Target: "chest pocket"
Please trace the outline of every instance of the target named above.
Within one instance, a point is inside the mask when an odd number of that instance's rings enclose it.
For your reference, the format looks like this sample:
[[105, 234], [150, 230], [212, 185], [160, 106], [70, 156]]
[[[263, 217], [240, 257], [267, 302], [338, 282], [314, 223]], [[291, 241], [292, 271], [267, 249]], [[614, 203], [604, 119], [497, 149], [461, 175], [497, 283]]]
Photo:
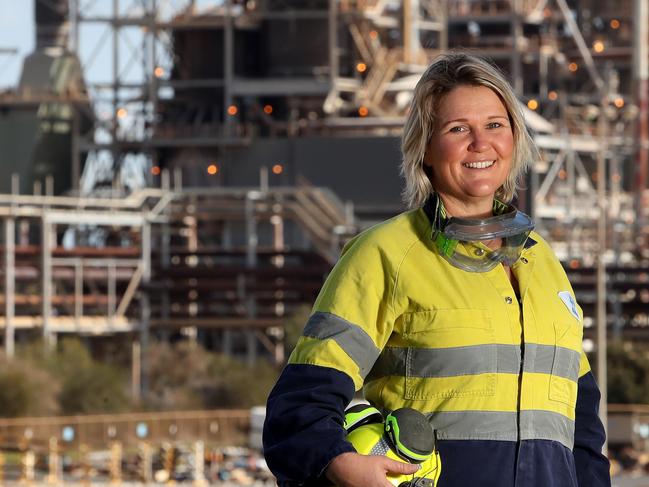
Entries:
[[549, 389], [549, 399], [561, 402], [570, 406], [574, 407], [576, 403], [578, 378], [580, 366], [580, 360], [582, 345], [583, 329], [578, 321], [566, 322], [563, 321], [554, 323], [555, 336], [555, 344]]
[[486, 310], [476, 309], [444, 309], [412, 313], [404, 316], [404, 338], [407, 342], [404, 395], [406, 399], [419, 400], [448, 397], [477, 396], [490, 396], [495, 394], [497, 366], [497, 348], [494, 342], [494, 328], [490, 315]]

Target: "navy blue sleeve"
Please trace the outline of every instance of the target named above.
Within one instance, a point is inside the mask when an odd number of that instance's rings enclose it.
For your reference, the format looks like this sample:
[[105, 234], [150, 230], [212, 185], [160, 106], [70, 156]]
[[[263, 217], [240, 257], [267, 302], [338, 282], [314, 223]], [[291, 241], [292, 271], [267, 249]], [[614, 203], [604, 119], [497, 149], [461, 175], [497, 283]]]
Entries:
[[309, 483], [319, 478], [333, 458], [345, 452], [355, 451], [352, 445], [345, 440], [344, 419], [344, 410], [352, 399], [355, 391], [354, 383], [350, 377], [343, 373], [334, 369], [315, 365], [288, 364], [282, 373], [277, 383], [269, 395], [263, 432], [263, 445], [266, 462], [280, 484]]
[[600, 392], [592, 372], [588, 372], [578, 380], [578, 393], [575, 416], [575, 442], [573, 451], [577, 473], [579, 487], [611, 487], [609, 460], [601, 453], [605, 438], [604, 428], [598, 415], [600, 396]]

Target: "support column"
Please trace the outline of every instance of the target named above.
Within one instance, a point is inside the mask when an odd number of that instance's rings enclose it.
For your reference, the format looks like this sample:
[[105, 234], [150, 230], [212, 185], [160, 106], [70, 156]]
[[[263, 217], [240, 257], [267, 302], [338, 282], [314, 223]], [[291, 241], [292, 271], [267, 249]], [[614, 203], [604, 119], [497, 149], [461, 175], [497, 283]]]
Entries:
[[403, 39], [404, 59], [405, 63], [409, 64], [418, 62], [420, 50], [420, 38], [419, 29], [420, 25], [419, 4], [419, 0], [403, 0]]
[[[246, 267], [248, 271], [248, 275], [245, 281], [244, 299], [247, 317], [253, 319], [257, 317], [257, 305], [256, 298], [254, 294], [255, 278], [253, 273], [257, 266], [257, 258], [258, 236], [257, 222], [255, 212], [255, 203], [258, 197], [254, 191], [247, 194], [245, 206], [247, 247], [246, 260]], [[252, 329], [245, 330], [246, 340], [247, 363], [252, 366], [256, 361], [257, 350], [256, 349], [257, 343], [255, 335]]]
[[233, 52], [234, 46], [234, 31], [232, 13], [232, 0], [224, 0], [224, 4], [226, 15], [225, 19], [223, 48], [224, 70], [223, 100], [224, 104], [222, 109], [223, 113], [226, 136], [233, 136], [233, 117], [228, 112], [228, 107], [233, 104], [233, 99], [232, 92], [234, 73], [234, 56]]
[[13, 358], [15, 347], [14, 322], [15, 312], [15, 221], [13, 217], [8, 217], [4, 222], [5, 246], [5, 354], [8, 359]]
[[140, 352], [140, 393], [143, 398], [146, 394], [148, 383], [148, 368], [146, 356], [148, 349], [150, 321], [150, 317], [151, 313], [148, 287], [151, 277], [151, 227], [149, 222], [145, 221], [142, 226], [141, 235], [141, 255], [143, 272], [142, 276], [141, 293], [141, 312], [140, 335], [139, 346], [141, 347]]
[[337, 82], [339, 75], [338, 37], [337, 4], [338, 0], [329, 0], [328, 19], [328, 42], [329, 68], [330, 90], [327, 99], [332, 101], [331, 106], [331, 114], [336, 115], [338, 111], [338, 103], [339, 95], [337, 87]]
[[634, 20], [633, 74], [637, 103], [639, 110], [637, 126], [637, 136], [638, 144], [636, 150], [635, 198], [636, 220], [638, 227], [641, 231], [647, 223], [647, 214], [643, 204], [642, 197], [647, 188], [649, 174], [649, 0], [634, 0]]
[[[606, 141], [608, 134], [605, 110], [607, 106], [607, 100], [603, 96], [598, 121], [598, 133], [601, 146], [597, 158], [597, 195], [599, 212], [597, 226], [598, 245], [597, 264], [597, 302], [596, 306], [597, 344], [597, 379], [601, 395], [599, 414], [605, 430], [608, 431], [607, 386], [607, 334], [606, 289], [606, 271], [605, 256], [607, 245], [606, 239], [607, 225], [606, 174], [606, 153], [608, 149]], [[608, 451], [606, 442], [603, 447], [604, 455]]]
[[49, 350], [53, 347], [54, 342], [50, 326], [50, 319], [52, 312], [51, 302], [52, 294], [52, 257], [51, 253], [52, 241], [52, 225], [45, 216], [42, 220], [41, 237], [41, 281], [42, 303], [42, 330], [45, 347]]

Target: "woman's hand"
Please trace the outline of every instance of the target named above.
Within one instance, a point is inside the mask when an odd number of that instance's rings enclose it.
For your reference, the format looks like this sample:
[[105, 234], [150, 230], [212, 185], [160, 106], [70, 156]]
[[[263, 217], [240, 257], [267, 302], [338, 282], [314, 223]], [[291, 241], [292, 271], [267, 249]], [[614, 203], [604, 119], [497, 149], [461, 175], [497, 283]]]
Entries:
[[405, 463], [391, 459], [381, 455], [363, 455], [352, 452], [348, 452], [335, 457], [330, 463], [325, 472], [327, 478], [339, 487], [394, 487], [387, 478], [388, 473], [403, 475], [413, 474], [419, 470], [419, 465]]

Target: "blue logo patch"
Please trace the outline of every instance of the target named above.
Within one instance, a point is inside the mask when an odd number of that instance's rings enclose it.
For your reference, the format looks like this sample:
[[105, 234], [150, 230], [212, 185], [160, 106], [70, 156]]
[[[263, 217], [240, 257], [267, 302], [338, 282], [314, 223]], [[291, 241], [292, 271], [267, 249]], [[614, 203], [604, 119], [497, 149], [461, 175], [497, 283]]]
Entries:
[[566, 306], [572, 315], [579, 321], [581, 321], [578, 310], [576, 301], [572, 294], [568, 291], [562, 291], [557, 294]]

